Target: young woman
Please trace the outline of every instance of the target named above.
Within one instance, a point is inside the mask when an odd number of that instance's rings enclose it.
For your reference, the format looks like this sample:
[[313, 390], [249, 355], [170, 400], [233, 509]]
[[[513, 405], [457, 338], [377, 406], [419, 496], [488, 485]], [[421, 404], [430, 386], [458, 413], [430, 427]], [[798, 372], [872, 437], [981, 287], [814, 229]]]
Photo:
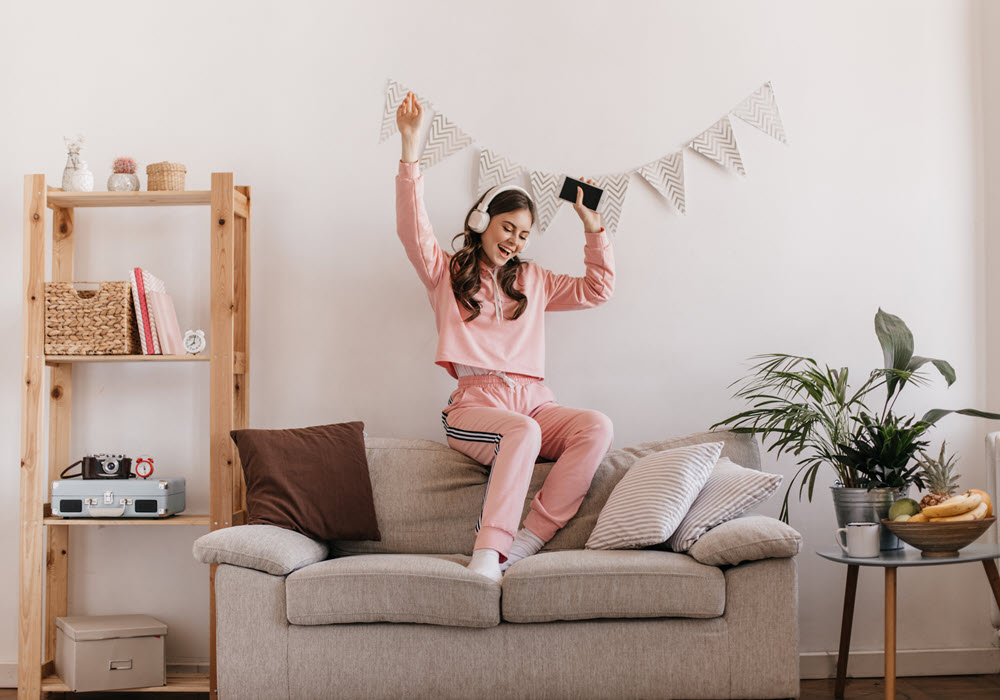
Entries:
[[[459, 381], [442, 415], [448, 444], [490, 469], [470, 569], [498, 581], [511, 563], [537, 552], [576, 512], [590, 486], [594, 472], [613, 442], [612, 423], [600, 412], [560, 406], [544, 381], [544, 312], [591, 308], [609, 299], [613, 291], [613, 254], [599, 215], [584, 206], [580, 188], [574, 208], [584, 224], [586, 273], [582, 279], [554, 273], [518, 257], [528, 245], [536, 208], [528, 192], [516, 186], [498, 186], [486, 191], [466, 218], [461, 248], [452, 255], [440, 250], [423, 203], [423, 180], [418, 167], [418, 139], [423, 109], [409, 92], [396, 113], [402, 140], [402, 156], [396, 181], [397, 233], [427, 292], [436, 318], [439, 340], [435, 361]], [[537, 457], [556, 462], [532, 502], [522, 530], [517, 528]]]

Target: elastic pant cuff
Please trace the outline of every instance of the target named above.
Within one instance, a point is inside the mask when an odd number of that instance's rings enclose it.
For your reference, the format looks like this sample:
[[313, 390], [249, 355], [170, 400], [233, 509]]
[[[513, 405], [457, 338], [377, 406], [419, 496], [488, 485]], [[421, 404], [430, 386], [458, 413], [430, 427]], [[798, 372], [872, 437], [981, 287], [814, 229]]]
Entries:
[[488, 526], [482, 526], [475, 540], [474, 549], [480, 549], [487, 548], [496, 550], [500, 554], [499, 563], [505, 562], [510, 551], [514, 539], [512, 535], [501, 529]]
[[561, 527], [544, 516], [540, 514], [532, 507], [529, 512], [524, 521], [524, 527], [529, 530], [545, 542], [548, 542]]

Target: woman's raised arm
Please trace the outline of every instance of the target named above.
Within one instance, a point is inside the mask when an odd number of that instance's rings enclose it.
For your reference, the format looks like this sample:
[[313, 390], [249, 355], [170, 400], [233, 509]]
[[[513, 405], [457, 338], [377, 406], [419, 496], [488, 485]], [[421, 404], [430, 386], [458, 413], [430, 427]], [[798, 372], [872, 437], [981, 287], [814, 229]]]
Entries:
[[397, 111], [397, 122], [402, 138], [402, 156], [396, 181], [396, 199], [397, 233], [411, 262], [421, 280], [428, 289], [436, 287], [447, 272], [448, 257], [441, 249], [434, 235], [423, 201], [423, 178], [419, 171], [418, 140], [422, 115], [422, 109], [411, 91], [404, 100]]

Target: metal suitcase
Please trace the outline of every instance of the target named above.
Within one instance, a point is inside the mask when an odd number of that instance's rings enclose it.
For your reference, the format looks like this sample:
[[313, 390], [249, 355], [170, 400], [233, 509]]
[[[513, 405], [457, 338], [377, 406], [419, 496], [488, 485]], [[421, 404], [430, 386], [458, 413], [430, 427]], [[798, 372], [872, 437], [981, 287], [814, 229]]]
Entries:
[[162, 518], [181, 512], [185, 509], [185, 478], [146, 479], [131, 478], [127, 479], [63, 479], [52, 482], [51, 497], [52, 515], [67, 518]]

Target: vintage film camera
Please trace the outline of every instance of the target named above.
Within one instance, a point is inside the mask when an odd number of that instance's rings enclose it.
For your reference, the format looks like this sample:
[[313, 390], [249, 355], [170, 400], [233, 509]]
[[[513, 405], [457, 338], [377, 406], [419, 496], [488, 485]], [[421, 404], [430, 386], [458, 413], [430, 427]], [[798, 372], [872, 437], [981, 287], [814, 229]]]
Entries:
[[82, 478], [87, 479], [127, 479], [132, 477], [132, 459], [122, 454], [103, 454], [87, 455], [82, 458]]

